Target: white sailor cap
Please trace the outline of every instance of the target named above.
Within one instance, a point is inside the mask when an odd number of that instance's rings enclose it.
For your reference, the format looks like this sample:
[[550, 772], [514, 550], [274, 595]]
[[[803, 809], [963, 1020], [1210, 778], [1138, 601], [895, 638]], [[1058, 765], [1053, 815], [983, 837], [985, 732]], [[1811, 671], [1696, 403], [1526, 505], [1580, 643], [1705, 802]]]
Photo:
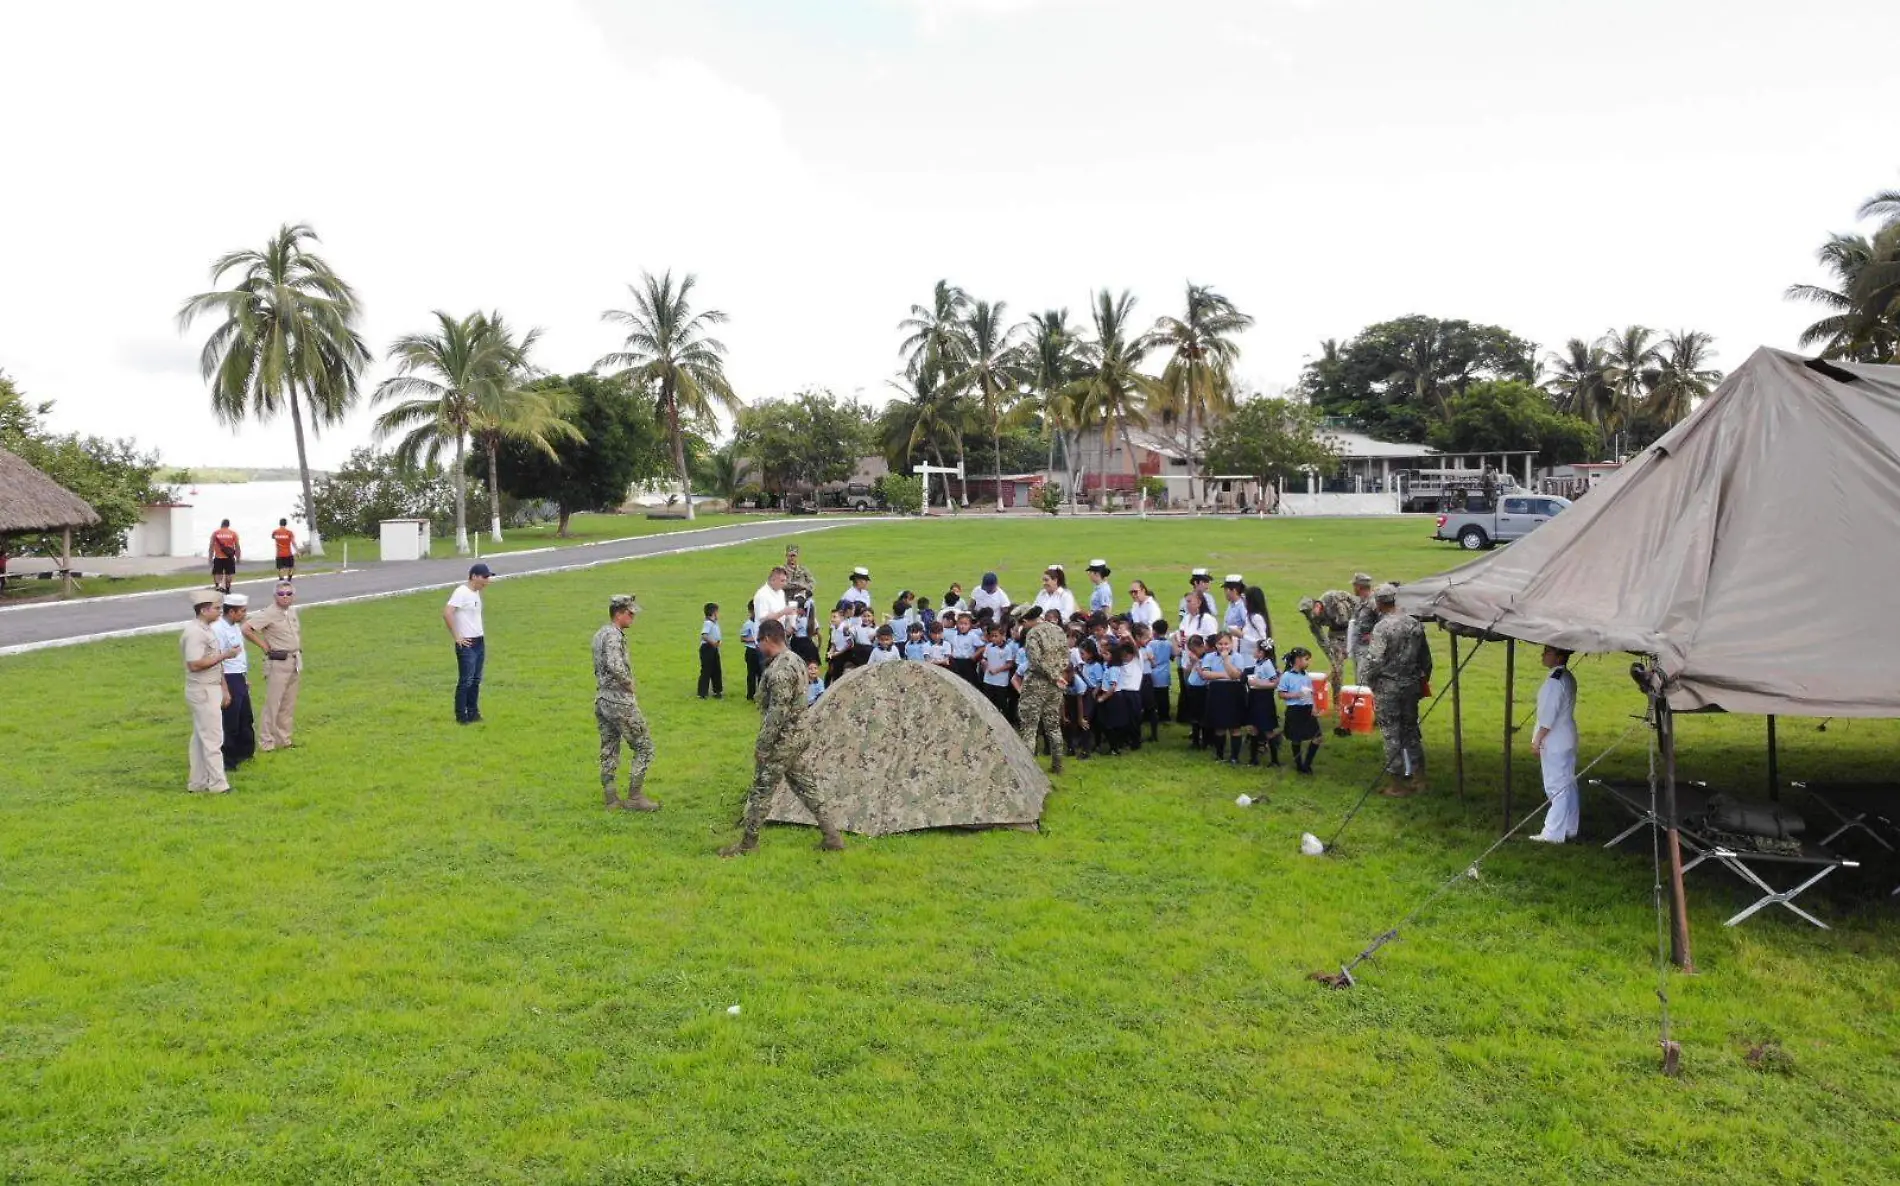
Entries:
[[1104, 569], [1108, 567], [1108, 562], [1104, 559], [1096, 558], [1090, 560], [1087, 567], [1091, 569]]
[[851, 577], [854, 579], [858, 578], [869, 579], [871, 575], [866, 567], [860, 566], [852, 570]]
[[226, 595], [223, 599], [223, 608], [248, 608], [248, 599], [247, 595], [233, 593]]
[[1223, 586], [1244, 586], [1245, 582], [1244, 578], [1241, 574], [1235, 573], [1229, 573], [1225, 578], [1223, 582]]
[[1211, 581], [1211, 576], [1208, 569], [1203, 567], [1198, 567], [1191, 570], [1190, 577], [1190, 581], [1199, 580], [1207, 580]]

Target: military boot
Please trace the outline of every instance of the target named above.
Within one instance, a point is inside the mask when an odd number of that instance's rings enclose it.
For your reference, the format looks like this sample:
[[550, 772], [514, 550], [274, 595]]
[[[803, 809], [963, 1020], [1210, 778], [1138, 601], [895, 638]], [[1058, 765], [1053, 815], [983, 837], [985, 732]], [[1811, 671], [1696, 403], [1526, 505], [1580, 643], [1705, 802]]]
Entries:
[[1059, 753], [1051, 756], [1050, 774], [1055, 775], [1063, 773], [1063, 757]]
[[822, 832], [821, 851], [843, 851], [845, 847], [842, 836], [837, 828], [829, 823], [821, 824]]
[[732, 858], [748, 855], [756, 851], [758, 847], [758, 833], [754, 831], [747, 831], [739, 842], [720, 849], [717, 854], [722, 858]]
[[638, 812], [655, 812], [661, 810], [661, 804], [646, 797], [643, 791], [630, 789], [628, 797], [620, 806], [622, 810]]
[[1396, 775], [1388, 775], [1379, 792], [1382, 796], [1394, 798], [1403, 798], [1408, 797], [1413, 793], [1409, 786], [1409, 779], [1405, 777]]

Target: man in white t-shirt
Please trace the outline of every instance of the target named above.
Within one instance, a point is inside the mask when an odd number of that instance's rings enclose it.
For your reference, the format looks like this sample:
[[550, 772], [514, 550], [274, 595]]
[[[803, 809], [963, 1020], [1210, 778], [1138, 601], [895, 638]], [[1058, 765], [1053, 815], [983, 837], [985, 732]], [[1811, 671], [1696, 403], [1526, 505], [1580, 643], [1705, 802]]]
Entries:
[[979, 587], [971, 598], [977, 612], [986, 608], [991, 610], [992, 620], [1001, 621], [1005, 612], [1012, 604], [1007, 593], [1000, 588], [997, 575], [993, 572], [985, 572]]
[[788, 597], [785, 591], [788, 578], [788, 570], [781, 566], [772, 569], [765, 584], [756, 591], [752, 600], [754, 620], [759, 623], [776, 619], [786, 626], [789, 633], [794, 610], [789, 607]]
[[476, 723], [482, 720], [479, 708], [479, 690], [485, 662], [485, 641], [482, 592], [494, 574], [487, 564], [479, 562], [471, 566], [467, 581], [453, 591], [443, 611], [443, 618], [456, 647], [458, 678], [455, 693], [455, 711], [458, 724]]

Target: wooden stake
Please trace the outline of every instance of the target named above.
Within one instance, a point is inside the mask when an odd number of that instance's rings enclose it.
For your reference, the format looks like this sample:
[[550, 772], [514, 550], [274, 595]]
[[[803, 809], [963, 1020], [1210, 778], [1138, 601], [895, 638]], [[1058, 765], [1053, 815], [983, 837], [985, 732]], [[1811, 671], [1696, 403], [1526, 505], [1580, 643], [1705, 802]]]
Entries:
[[1779, 775], [1777, 725], [1777, 717], [1771, 714], [1766, 717], [1767, 725], [1768, 764], [1769, 796], [1772, 801], [1779, 801]]
[[72, 593], [71, 559], [72, 547], [72, 531], [70, 527], [65, 527], [62, 532], [62, 596], [70, 597]]
[[1513, 822], [1513, 776], [1515, 649], [1515, 639], [1507, 639], [1503, 733], [1504, 750], [1503, 755], [1503, 822], [1501, 826], [1501, 834], [1508, 832]]
[[1671, 920], [1671, 960], [1682, 972], [1695, 972], [1687, 914], [1679, 834], [1676, 786], [1676, 759], [1673, 714], [1664, 700], [1659, 695], [1655, 701], [1660, 744], [1664, 766], [1664, 813], [1667, 821], [1666, 848], [1669, 864]]
[[1465, 774], [1462, 747], [1462, 726], [1461, 681], [1458, 674], [1460, 667], [1458, 635], [1454, 631], [1450, 637], [1452, 676], [1451, 692], [1453, 705], [1454, 750], [1455, 776], [1458, 794], [1462, 803], [1465, 798]]

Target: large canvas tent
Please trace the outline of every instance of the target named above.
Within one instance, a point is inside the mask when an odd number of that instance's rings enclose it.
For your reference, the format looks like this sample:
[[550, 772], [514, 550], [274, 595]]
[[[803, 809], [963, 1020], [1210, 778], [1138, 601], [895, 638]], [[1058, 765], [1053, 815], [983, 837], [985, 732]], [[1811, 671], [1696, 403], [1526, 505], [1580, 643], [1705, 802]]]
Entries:
[[1585, 653], [1627, 651], [1656, 657], [1671, 709], [1846, 717], [1900, 717], [1900, 618], [1876, 610], [1900, 585], [1900, 367], [1809, 362], [1778, 350], [1758, 349], [1695, 413], [1581, 501], [1522, 541], [1444, 574], [1409, 584], [1400, 591], [1403, 610], [1476, 633], [1546, 643]]
[[[1663, 753], [1677, 963], [1691, 964], [1682, 894], [1674, 773], [1674, 712], [1716, 710], [1762, 714], [1769, 718], [1771, 766], [1775, 715], [1900, 717], [1900, 619], [1877, 610], [1900, 579], [1900, 367], [1810, 361], [1781, 351], [1760, 348], [1684, 421], [1577, 504], [1524, 540], [1451, 571], [1401, 587], [1400, 608], [1464, 636], [1548, 644], [1583, 653], [1629, 652], [1651, 658], [1657, 729]], [[1510, 694], [1506, 689], [1506, 817], [1510, 812]]]

